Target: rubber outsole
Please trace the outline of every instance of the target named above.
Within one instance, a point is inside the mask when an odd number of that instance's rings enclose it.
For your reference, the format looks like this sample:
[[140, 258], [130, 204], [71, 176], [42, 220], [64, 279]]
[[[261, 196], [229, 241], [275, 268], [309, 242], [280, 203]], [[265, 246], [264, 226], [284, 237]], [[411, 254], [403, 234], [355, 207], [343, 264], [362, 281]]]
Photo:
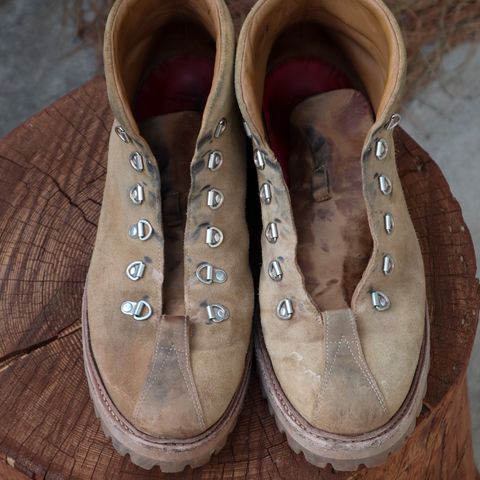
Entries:
[[267, 401], [270, 414], [274, 417], [278, 429], [285, 434], [290, 448], [297, 454], [302, 453], [308, 462], [320, 468], [325, 468], [330, 464], [335, 471], [355, 471], [363, 465], [370, 468], [385, 464], [390, 454], [401, 449], [416, 427], [416, 421], [422, 410], [423, 401], [427, 390], [427, 381], [430, 359], [429, 323], [427, 319], [423, 345], [419, 362], [411, 389], [401, 408], [387, 424], [372, 432], [354, 437], [332, 434], [315, 428], [307, 423], [288, 401], [284, 395], [274, 373], [262, 335], [258, 331], [255, 337], [255, 344], [257, 363], [261, 380], [262, 394]]
[[153, 437], [138, 430], [123, 417], [111, 401], [98, 373], [92, 354], [90, 346], [86, 300], [84, 294], [82, 321], [82, 337], [84, 353], [84, 364], [91, 397], [96, 415], [99, 419], [105, 436], [110, 439], [115, 450], [122, 456], [129, 455], [131, 461], [136, 465], [147, 470], [157, 466], [165, 473], [180, 473], [188, 466], [196, 468], [208, 463], [213, 454], [217, 454], [225, 445], [229, 435], [235, 427], [242, 407], [249, 380], [252, 360], [252, 347], [247, 354], [245, 373], [240, 386], [225, 413], [215, 424], [202, 434], [188, 439], [169, 439]]

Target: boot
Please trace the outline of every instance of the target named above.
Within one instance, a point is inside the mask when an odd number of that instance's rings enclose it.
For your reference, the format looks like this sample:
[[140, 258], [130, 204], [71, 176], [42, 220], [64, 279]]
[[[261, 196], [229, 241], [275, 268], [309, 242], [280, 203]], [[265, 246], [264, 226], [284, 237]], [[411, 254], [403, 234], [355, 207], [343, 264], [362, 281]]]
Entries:
[[323, 468], [328, 462], [337, 470], [356, 470], [360, 464], [372, 466], [382, 463], [390, 452], [399, 448], [414, 427], [425, 394], [429, 359], [429, 345], [424, 270], [418, 241], [408, 211], [396, 167], [393, 132], [400, 119], [396, 112], [405, 75], [405, 52], [398, 24], [380, 0], [263, 0], [254, 7], [243, 26], [237, 51], [236, 80], [237, 98], [254, 148], [264, 229], [262, 237], [263, 263], [260, 281], [261, 326], [254, 336], [261, 383], [277, 422], [295, 452], [303, 451], [308, 461]]
[[117, 0], [109, 16], [105, 42], [105, 66], [108, 94], [114, 118], [109, 147], [107, 176], [97, 236], [84, 296], [83, 335], [85, 365], [91, 396], [105, 431], [121, 454], [129, 453], [134, 463], [147, 469], [157, 464], [165, 473], [201, 465], [222, 448], [237, 419], [245, 393], [250, 367], [249, 351], [254, 292], [248, 262], [248, 235], [245, 217], [245, 136], [234, 93], [234, 28], [227, 8], [221, 0]]

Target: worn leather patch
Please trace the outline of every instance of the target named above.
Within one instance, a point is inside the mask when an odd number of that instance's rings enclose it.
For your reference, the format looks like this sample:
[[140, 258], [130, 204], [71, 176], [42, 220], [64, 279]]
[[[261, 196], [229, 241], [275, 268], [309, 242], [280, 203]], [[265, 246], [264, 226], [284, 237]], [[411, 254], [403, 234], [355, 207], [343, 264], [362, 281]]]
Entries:
[[362, 433], [369, 430], [373, 426], [380, 426], [388, 420], [389, 414], [385, 399], [365, 360], [358, 335], [354, 313], [349, 309], [335, 311], [328, 311], [323, 314], [325, 330], [325, 366], [321, 386], [314, 407], [313, 416], [315, 424], [326, 430], [338, 433], [349, 434]]
[[189, 321], [187, 317], [179, 316], [162, 316], [159, 321], [154, 352], [146, 382], [142, 392], [137, 402], [134, 412], [134, 423], [147, 433], [154, 433], [165, 437], [186, 438], [200, 433], [205, 430], [205, 423], [201, 406], [193, 379], [190, 362], [189, 341]]

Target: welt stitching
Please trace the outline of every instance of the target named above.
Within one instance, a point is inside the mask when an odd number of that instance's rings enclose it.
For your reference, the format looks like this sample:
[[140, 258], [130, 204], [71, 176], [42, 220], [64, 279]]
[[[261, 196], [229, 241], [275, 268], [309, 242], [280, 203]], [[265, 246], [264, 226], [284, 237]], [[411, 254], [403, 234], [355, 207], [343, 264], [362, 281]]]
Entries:
[[101, 386], [97, 380], [95, 380], [98, 390], [102, 398], [104, 405], [116, 421], [127, 431], [131, 433], [135, 433], [128, 427], [128, 425], [119, 418], [111, 407], [109, 402], [103, 391], [103, 387]]

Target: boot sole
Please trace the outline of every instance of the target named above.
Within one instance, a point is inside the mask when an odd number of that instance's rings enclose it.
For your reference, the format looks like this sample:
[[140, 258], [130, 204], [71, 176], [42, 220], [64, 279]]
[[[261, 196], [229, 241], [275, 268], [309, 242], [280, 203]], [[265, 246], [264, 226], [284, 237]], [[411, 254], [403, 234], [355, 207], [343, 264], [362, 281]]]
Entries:
[[114, 449], [122, 456], [129, 455], [133, 464], [148, 470], [158, 465], [163, 473], [176, 473], [181, 472], [188, 466], [194, 468], [199, 467], [209, 462], [211, 456], [217, 453], [225, 446], [228, 436], [234, 428], [241, 410], [248, 384], [252, 359], [252, 348], [250, 347], [247, 355], [245, 372], [240, 386], [224, 414], [215, 424], [202, 434], [188, 439], [174, 439], [158, 438], [144, 433], [135, 428], [116, 408], [101, 380], [91, 350], [88, 323], [86, 295], [84, 293], [82, 312], [82, 337], [85, 369], [91, 398], [93, 402], [95, 413], [99, 419], [106, 437], [111, 439]]
[[290, 448], [297, 454], [303, 452], [306, 460], [317, 467], [324, 468], [329, 464], [337, 471], [355, 471], [362, 465], [373, 467], [383, 464], [391, 453], [401, 448], [414, 430], [417, 418], [420, 414], [427, 387], [427, 380], [430, 362], [430, 349], [429, 322], [426, 318], [425, 333], [418, 365], [410, 391], [400, 409], [387, 424], [371, 432], [355, 436], [337, 435], [316, 428], [310, 425], [290, 403], [283, 392], [274, 371], [260, 330], [255, 337], [255, 348], [263, 395], [267, 400], [270, 413], [274, 417], [279, 430], [285, 434]]

